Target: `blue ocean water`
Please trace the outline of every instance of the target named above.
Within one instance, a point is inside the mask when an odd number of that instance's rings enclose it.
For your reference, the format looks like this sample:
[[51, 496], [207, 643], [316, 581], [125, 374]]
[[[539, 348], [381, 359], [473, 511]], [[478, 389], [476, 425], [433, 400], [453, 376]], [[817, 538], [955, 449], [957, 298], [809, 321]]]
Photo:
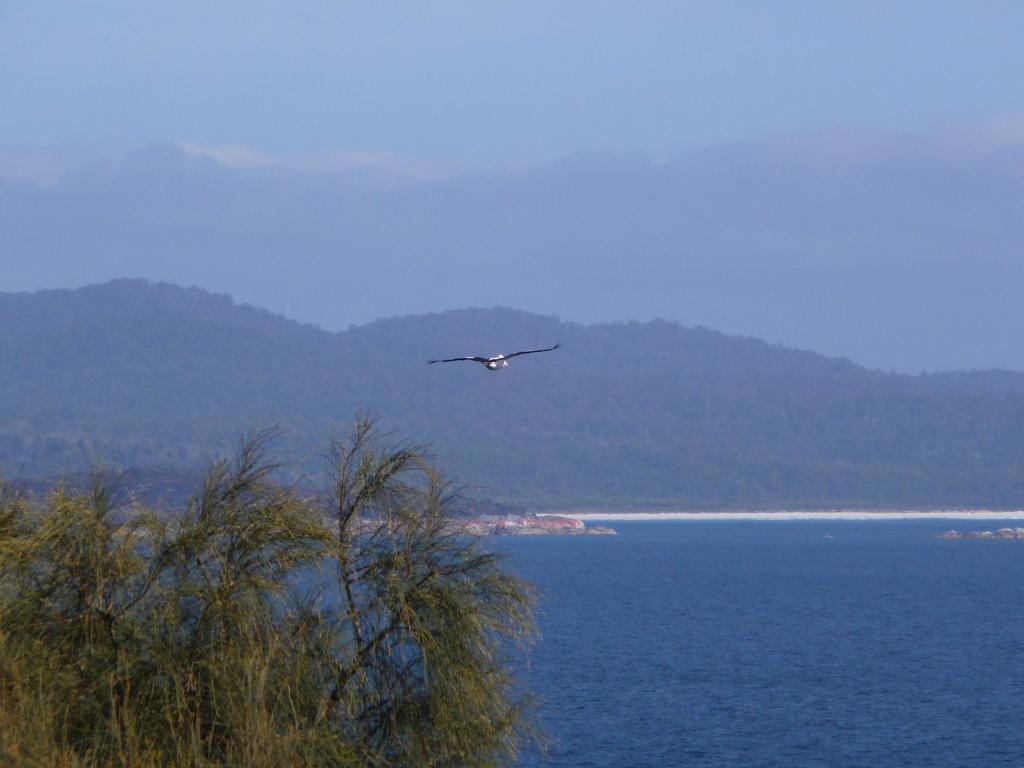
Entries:
[[[542, 723], [552, 741], [547, 762], [528, 754], [520, 765], [581, 766], [1024, 766], [1024, 541], [952, 541], [935, 539], [935, 532], [959, 525], [950, 521], [818, 522], [728, 522], [615, 522], [619, 537], [504, 538], [494, 544], [508, 555], [510, 567], [542, 589], [539, 641], [527, 676], [541, 703]], [[1001, 523], [975, 523], [958, 527], [999, 528]]]

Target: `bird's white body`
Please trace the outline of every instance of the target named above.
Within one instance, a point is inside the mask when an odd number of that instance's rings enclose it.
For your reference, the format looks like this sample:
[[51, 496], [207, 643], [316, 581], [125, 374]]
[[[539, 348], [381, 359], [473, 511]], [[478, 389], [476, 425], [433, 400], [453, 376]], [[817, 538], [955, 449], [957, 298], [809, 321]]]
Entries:
[[470, 361], [480, 363], [489, 370], [496, 371], [506, 368], [508, 365], [508, 360], [514, 357], [541, 352], [548, 352], [556, 349], [560, 346], [557, 342], [554, 346], [548, 348], [525, 350], [491, 357], [469, 356], [454, 358], [430, 360], [427, 364], [456, 362], [459, 361]]

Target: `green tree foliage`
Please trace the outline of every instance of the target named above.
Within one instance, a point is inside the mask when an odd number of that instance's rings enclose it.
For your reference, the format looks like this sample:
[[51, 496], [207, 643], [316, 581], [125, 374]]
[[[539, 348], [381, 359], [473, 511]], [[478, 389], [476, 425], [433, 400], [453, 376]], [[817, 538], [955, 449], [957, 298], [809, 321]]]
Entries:
[[368, 420], [360, 419], [349, 439], [333, 445], [333, 491], [320, 500], [304, 498], [272, 481], [275, 465], [266, 460], [266, 434], [245, 441], [234, 460], [215, 462], [188, 508], [178, 515], [158, 514], [122, 500], [107, 477], [96, 475], [86, 491], [58, 490], [41, 502], [20, 495], [4, 484], [0, 497], [0, 765], [458, 766], [508, 764], [531, 732], [526, 701], [515, 689], [509, 665], [532, 636], [531, 595], [526, 585], [503, 571], [494, 555], [447, 530], [445, 486], [417, 449], [383, 447]]

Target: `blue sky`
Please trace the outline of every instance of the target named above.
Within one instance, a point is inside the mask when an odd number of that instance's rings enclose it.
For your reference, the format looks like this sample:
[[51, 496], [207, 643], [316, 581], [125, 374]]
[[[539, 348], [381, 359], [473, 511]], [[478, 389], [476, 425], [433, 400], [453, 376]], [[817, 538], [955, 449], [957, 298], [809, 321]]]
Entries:
[[637, 151], [662, 156], [752, 136], [850, 127], [897, 131], [931, 130], [948, 123], [984, 121], [1022, 112], [1024, 2], [668, 2], [630, 1], [361, 3], [314, 0], [149, 0], [1, 0], [0, 16], [0, 147], [122, 147], [163, 140], [246, 147], [255, 151], [286, 154], [387, 153], [419, 161], [497, 163], [544, 162], [581, 150]]

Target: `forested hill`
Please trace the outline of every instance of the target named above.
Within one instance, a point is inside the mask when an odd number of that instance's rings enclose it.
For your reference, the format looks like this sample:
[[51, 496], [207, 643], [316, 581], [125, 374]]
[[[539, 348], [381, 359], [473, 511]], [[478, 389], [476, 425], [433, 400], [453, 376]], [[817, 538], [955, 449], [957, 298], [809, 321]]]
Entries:
[[[232, 447], [242, 430], [276, 425], [287, 430], [279, 444], [285, 457], [315, 468], [329, 438], [343, 432], [357, 410], [378, 414], [396, 437], [426, 442], [474, 494], [546, 507], [582, 506], [651, 507], [1024, 506], [1024, 374], [1001, 371], [907, 376], [869, 370], [845, 361], [666, 322], [583, 326], [507, 309], [474, 309], [380, 321], [334, 335], [203, 291], [140, 281], [118, 281], [72, 291], [0, 295], [0, 460], [9, 478], [77, 471], [97, 458], [133, 467], [188, 468]], [[546, 346], [561, 341], [558, 352], [515, 359], [507, 371], [491, 373], [472, 363], [426, 366], [429, 358]], [[340, 302], [360, 286], [338, 286]]]

